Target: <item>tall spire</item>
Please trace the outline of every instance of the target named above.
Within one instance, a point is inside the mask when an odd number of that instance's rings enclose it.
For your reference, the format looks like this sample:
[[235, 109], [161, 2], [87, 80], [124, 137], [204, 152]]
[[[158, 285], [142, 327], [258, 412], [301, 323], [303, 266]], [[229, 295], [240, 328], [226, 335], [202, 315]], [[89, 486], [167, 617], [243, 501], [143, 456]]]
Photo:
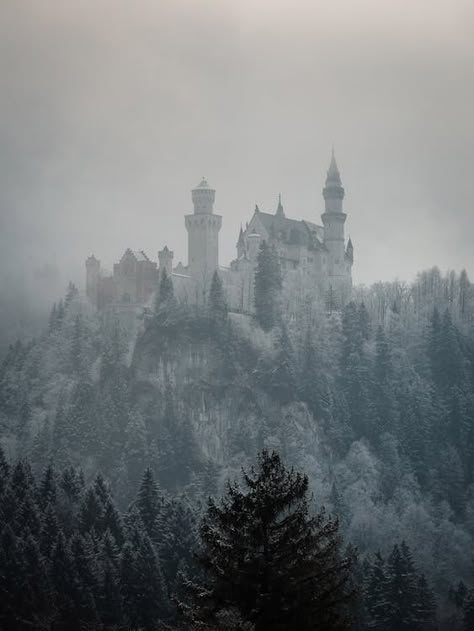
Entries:
[[285, 217], [284, 211], [281, 200], [281, 193], [279, 193], [277, 210], [276, 213], [276, 215], [281, 217]]
[[240, 226], [239, 238], [238, 236], [237, 246], [238, 248], [244, 244], [244, 239], [243, 234], [242, 223]]
[[333, 145], [331, 159], [328, 171], [327, 170], [326, 186], [341, 186], [341, 179], [340, 175], [335, 156], [334, 146]]
[[343, 188], [339, 171], [335, 157], [334, 150], [333, 148], [330, 164], [327, 173], [326, 181], [323, 191], [323, 195], [325, 202], [325, 213], [343, 213], [342, 202], [344, 198], [344, 188]]

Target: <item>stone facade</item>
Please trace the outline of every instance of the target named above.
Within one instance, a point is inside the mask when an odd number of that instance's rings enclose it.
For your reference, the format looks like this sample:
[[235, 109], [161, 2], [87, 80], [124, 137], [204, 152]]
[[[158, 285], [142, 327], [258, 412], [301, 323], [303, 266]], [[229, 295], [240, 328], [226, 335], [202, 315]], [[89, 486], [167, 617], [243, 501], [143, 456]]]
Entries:
[[346, 243], [344, 233], [346, 215], [343, 210], [344, 191], [335, 158], [333, 153], [323, 191], [325, 207], [321, 216], [322, 226], [307, 220], [298, 220], [287, 217], [280, 196], [275, 214], [263, 212], [257, 206], [245, 229], [241, 228], [237, 243], [237, 256], [226, 269], [219, 266], [218, 236], [222, 225], [222, 217], [214, 213], [215, 190], [210, 187], [204, 178], [192, 192], [193, 213], [185, 216], [185, 224], [188, 234], [188, 266], [179, 264], [173, 268], [173, 253], [165, 246], [158, 254], [159, 266], [148, 258], [143, 251], [137, 252], [127, 249], [119, 262], [114, 265], [112, 276], [102, 276], [99, 262], [93, 255], [86, 260], [86, 292], [89, 299], [98, 309], [114, 306], [122, 308], [126, 305], [144, 306], [151, 303], [164, 268], [171, 277], [178, 300], [193, 304], [205, 304], [214, 271], [218, 271], [224, 283], [230, 310], [252, 314], [254, 276], [260, 245], [264, 240], [274, 246], [278, 252], [284, 281], [283, 294], [287, 311], [297, 310], [307, 301], [313, 299], [325, 300], [333, 309], [347, 302], [352, 288], [353, 247], [351, 240]]

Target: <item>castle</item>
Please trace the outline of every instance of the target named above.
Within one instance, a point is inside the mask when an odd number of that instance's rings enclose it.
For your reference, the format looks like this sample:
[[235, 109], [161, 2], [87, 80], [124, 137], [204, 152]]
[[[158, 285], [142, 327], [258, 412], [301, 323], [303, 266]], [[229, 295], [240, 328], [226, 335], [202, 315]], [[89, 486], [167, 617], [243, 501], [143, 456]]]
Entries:
[[89, 300], [97, 309], [137, 307], [147, 306], [153, 299], [164, 269], [172, 279], [175, 294], [180, 301], [192, 304], [205, 304], [213, 274], [218, 271], [225, 287], [229, 308], [233, 311], [252, 314], [254, 277], [260, 245], [263, 240], [275, 247], [279, 257], [283, 279], [283, 294], [286, 308], [290, 311], [299, 309], [307, 300], [318, 299], [337, 307], [347, 302], [352, 286], [353, 246], [351, 240], [345, 243], [344, 226], [347, 217], [343, 210], [344, 189], [333, 152], [323, 192], [325, 209], [321, 216], [322, 226], [307, 220], [290, 219], [286, 216], [280, 196], [275, 214], [261, 212], [257, 206], [244, 231], [241, 227], [237, 243], [237, 256], [227, 268], [219, 265], [219, 234], [222, 224], [222, 217], [214, 212], [215, 191], [204, 178], [192, 192], [193, 213], [185, 216], [185, 224], [188, 234], [188, 264], [173, 266], [173, 252], [165, 246], [158, 254], [158, 262], [150, 260], [144, 252], [127, 249], [118, 263], [114, 264], [112, 275], [103, 275], [99, 261], [92, 255], [86, 261], [86, 293]]

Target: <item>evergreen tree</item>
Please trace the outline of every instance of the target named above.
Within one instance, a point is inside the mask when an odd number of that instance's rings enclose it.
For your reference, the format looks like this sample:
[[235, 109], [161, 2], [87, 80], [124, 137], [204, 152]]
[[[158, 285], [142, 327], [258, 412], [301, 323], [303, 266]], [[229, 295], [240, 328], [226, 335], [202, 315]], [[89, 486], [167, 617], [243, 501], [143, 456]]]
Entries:
[[3, 449], [0, 444], [0, 495], [6, 487], [8, 483], [10, 472], [10, 466], [5, 456]]
[[50, 558], [51, 553], [56, 544], [59, 533], [59, 527], [56, 512], [53, 506], [47, 505], [42, 515], [41, 528], [39, 539], [41, 552], [46, 558]]
[[54, 618], [51, 588], [51, 583], [46, 562], [40, 551], [37, 539], [30, 535], [27, 537], [22, 546], [22, 574], [24, 582], [22, 588], [23, 612], [25, 627], [42, 628], [48, 628], [48, 626]]
[[81, 502], [78, 515], [80, 532], [84, 534], [94, 532], [98, 534], [103, 533], [103, 527], [104, 507], [99, 497], [93, 488], [88, 488]]
[[423, 574], [418, 577], [417, 587], [418, 597], [417, 628], [421, 631], [430, 631], [434, 626], [436, 614], [436, 601], [433, 591], [429, 586], [424, 574]]
[[166, 590], [157, 555], [149, 537], [143, 531], [139, 535], [134, 547], [131, 543], [126, 543], [122, 551], [120, 564], [121, 588], [123, 608], [125, 617], [131, 628], [143, 629], [143, 631], [155, 631], [160, 620], [169, 619], [170, 609], [166, 597]]
[[410, 631], [416, 627], [418, 623], [419, 604], [416, 575], [409, 549], [403, 541], [401, 546], [395, 545], [387, 561], [387, 585], [386, 596], [388, 603], [387, 607], [388, 611], [386, 631]]
[[286, 328], [283, 324], [279, 328], [278, 335], [276, 339], [276, 356], [271, 363], [270, 372], [268, 376], [268, 382], [264, 384], [269, 388], [273, 396], [282, 403], [287, 403], [296, 397], [296, 371], [295, 367], [296, 363], [292, 346]]
[[255, 311], [257, 321], [264, 330], [268, 331], [277, 323], [280, 313], [280, 294], [282, 287], [282, 279], [278, 256], [275, 247], [271, 246], [264, 240], [261, 244], [257, 260], [257, 267], [255, 273], [254, 293]]
[[350, 423], [357, 439], [361, 436], [372, 438], [374, 429], [373, 414], [373, 408], [371, 404], [370, 393], [371, 388], [368, 363], [364, 348], [364, 341], [365, 333], [361, 328], [361, 318], [360, 313], [354, 302], [350, 302], [344, 309], [342, 320], [343, 340], [342, 351], [340, 359], [340, 378], [342, 391], [346, 399], [350, 417]]
[[363, 301], [359, 306], [358, 311], [358, 317], [360, 333], [361, 337], [365, 341], [369, 340], [370, 334], [370, 317], [365, 305]]
[[228, 312], [228, 306], [226, 300], [224, 288], [222, 281], [217, 271], [215, 271], [213, 275], [209, 295], [209, 308], [210, 314], [213, 320], [220, 321], [225, 320]]
[[195, 515], [184, 498], [165, 501], [157, 525], [158, 538], [157, 543], [162, 569], [168, 588], [169, 596], [176, 592], [178, 572], [184, 565], [188, 570], [194, 566], [193, 552], [196, 547], [197, 539]]
[[374, 393], [373, 396], [375, 412], [377, 416], [376, 428], [373, 429], [381, 434], [385, 431], [395, 433], [398, 424], [397, 401], [394, 393], [393, 374], [393, 369], [390, 346], [383, 329], [380, 325], [377, 330], [375, 344], [376, 352], [374, 365], [373, 384]]
[[144, 420], [142, 415], [137, 410], [132, 410], [125, 431], [126, 442], [124, 452], [126, 455], [125, 464], [127, 475], [127, 484], [133, 489], [138, 488], [143, 471], [144, 464], [149, 460], [149, 450], [148, 437]]
[[135, 504], [138, 510], [142, 522], [149, 537], [153, 540], [156, 536], [156, 527], [158, 523], [158, 519], [162, 506], [162, 499], [159, 492], [158, 486], [155, 480], [153, 472], [149, 467], [144, 472]]
[[0, 536], [0, 600], [1, 604], [0, 611], [0, 628], [13, 630], [18, 628], [18, 615], [22, 610], [22, 599], [24, 583], [23, 571], [21, 557], [21, 552], [19, 548], [19, 541], [10, 527], [6, 526]]
[[84, 326], [83, 321], [80, 315], [77, 315], [75, 319], [71, 343], [70, 358], [70, 365], [73, 373], [81, 376], [85, 368], [84, 347]]
[[40, 505], [43, 510], [49, 504], [55, 504], [56, 500], [57, 487], [56, 484], [56, 474], [53, 465], [49, 464], [45, 470], [39, 486], [39, 501]]
[[164, 308], [168, 308], [173, 305], [174, 301], [174, 289], [172, 279], [168, 274], [165, 267], [161, 274], [155, 305], [155, 313], [157, 313]]
[[469, 296], [471, 285], [467, 273], [465, 269], [463, 269], [460, 274], [459, 281], [459, 297], [458, 301], [459, 305], [459, 314], [461, 319], [463, 320], [467, 319], [469, 306]]
[[464, 603], [463, 610], [463, 624], [462, 631], [472, 631], [474, 628], [474, 589], [471, 589], [466, 596]]
[[49, 334], [54, 333], [57, 327], [57, 307], [56, 303], [54, 303], [50, 313], [48, 326], [48, 330]]
[[365, 588], [365, 599], [368, 615], [368, 626], [375, 631], [385, 631], [389, 622], [388, 609], [389, 603], [387, 599], [388, 579], [385, 561], [379, 551], [368, 566]]
[[58, 615], [57, 623], [59, 628], [66, 628], [72, 631], [80, 630], [81, 621], [78, 612], [78, 586], [75, 580], [73, 561], [67, 541], [60, 530], [56, 544], [52, 553], [51, 566], [51, 576], [53, 580], [53, 584], [55, 605]]
[[181, 608], [190, 628], [211, 628], [213, 624], [235, 612], [245, 625], [252, 624], [255, 631], [268, 630], [342, 629], [347, 627], [345, 608], [350, 598], [350, 558], [344, 558], [340, 550], [337, 522], [327, 518], [324, 512], [313, 517], [309, 516], [307, 476], [285, 468], [277, 454], [264, 451], [259, 455], [257, 468], [244, 475], [244, 491], [236, 483], [228, 485], [226, 496], [218, 503], [210, 498], [206, 514], [200, 526], [201, 548], [197, 558], [204, 572], [202, 584], [187, 583], [192, 600], [191, 606]]

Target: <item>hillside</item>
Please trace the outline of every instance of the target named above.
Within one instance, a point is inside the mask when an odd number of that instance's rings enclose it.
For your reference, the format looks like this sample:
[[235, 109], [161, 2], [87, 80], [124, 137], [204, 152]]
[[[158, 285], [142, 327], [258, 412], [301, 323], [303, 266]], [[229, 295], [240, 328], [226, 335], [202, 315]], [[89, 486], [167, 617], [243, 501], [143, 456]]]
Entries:
[[441, 602], [446, 603], [449, 587], [461, 581], [474, 585], [474, 567], [468, 551], [474, 548], [474, 335], [469, 317], [472, 291], [457, 277], [442, 278], [436, 270], [423, 274], [411, 288], [387, 284], [360, 291], [342, 313], [328, 314], [313, 307], [265, 334], [250, 317], [231, 314], [225, 318], [201, 309], [172, 304], [146, 320], [137, 339], [131, 338], [111, 319], [104, 321], [85, 307], [74, 290], [52, 314], [48, 331], [38, 340], [14, 345], [5, 359], [0, 374], [1, 443], [9, 459], [27, 456], [39, 472], [52, 458], [57, 465], [81, 467], [88, 481], [100, 470], [110, 481], [119, 505], [124, 509], [133, 498], [146, 465], [154, 470], [161, 488], [173, 495], [185, 492], [195, 503], [222, 490], [225, 480], [251, 464], [261, 447], [276, 448], [288, 462], [307, 472], [317, 503], [340, 515], [344, 539], [358, 547], [362, 556], [380, 551], [386, 556], [396, 542], [407, 541], [418, 566], [426, 573]]

